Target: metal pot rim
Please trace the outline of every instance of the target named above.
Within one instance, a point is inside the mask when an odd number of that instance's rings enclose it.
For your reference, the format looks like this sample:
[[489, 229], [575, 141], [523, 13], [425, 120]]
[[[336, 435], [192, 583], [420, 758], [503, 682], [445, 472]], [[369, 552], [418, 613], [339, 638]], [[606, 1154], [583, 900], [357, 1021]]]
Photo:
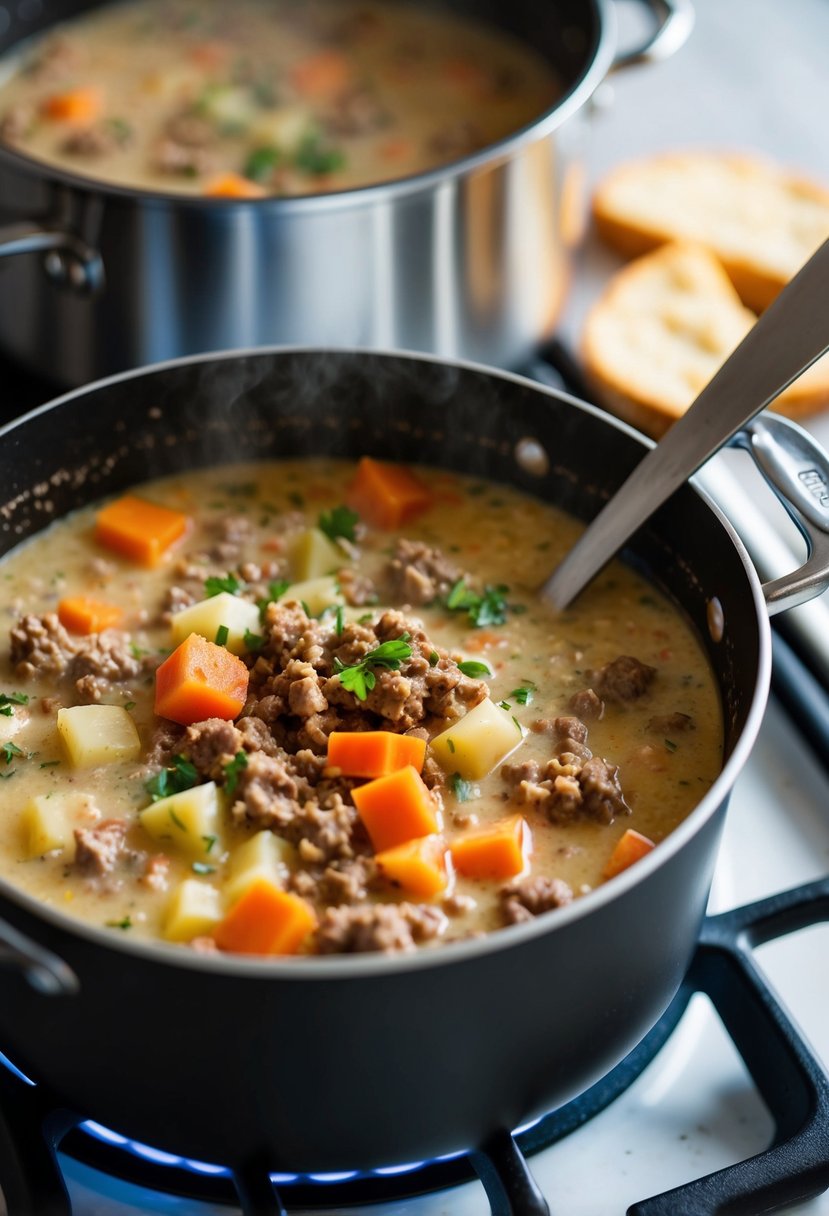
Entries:
[[438, 186], [507, 159], [526, 146], [552, 133], [569, 117], [583, 106], [607, 74], [613, 63], [616, 40], [616, 16], [612, 0], [589, 0], [598, 25], [598, 40], [578, 77], [552, 107], [531, 122], [499, 140], [463, 158], [421, 173], [378, 183], [328, 193], [243, 199], [198, 196], [118, 185], [53, 166], [0, 143], [0, 167], [6, 164], [54, 184], [115, 200], [188, 209], [222, 209], [254, 208], [278, 214], [313, 211], [327, 211], [369, 205], [432, 190]]
[[[388, 971], [403, 972], [473, 961], [565, 927], [621, 897], [664, 865], [692, 839], [725, 801], [754, 744], [765, 711], [771, 672], [771, 642], [770, 627], [761, 584], [745, 547], [728, 519], [694, 479], [690, 484], [729, 537], [745, 570], [759, 631], [759, 654], [750, 709], [737, 744], [707, 793], [684, 820], [651, 853], [617, 877], [550, 916], [545, 915], [473, 940], [446, 943], [436, 948], [403, 955], [360, 955], [268, 961], [232, 956], [201, 954], [164, 943], [135, 941], [75, 919], [0, 878], [0, 896], [15, 903], [35, 917], [98, 946], [140, 956], [155, 963], [259, 980], [299, 981], [368, 978]], [[29, 420], [98, 390], [157, 372], [194, 364], [283, 355], [349, 355], [409, 360], [466, 370], [514, 383], [541, 395], [564, 401], [649, 448], [655, 445], [632, 427], [588, 403], [517, 374], [468, 360], [441, 358], [425, 353], [393, 349], [327, 348], [279, 345], [206, 353], [173, 359], [119, 373], [67, 392], [0, 428], [0, 441]]]

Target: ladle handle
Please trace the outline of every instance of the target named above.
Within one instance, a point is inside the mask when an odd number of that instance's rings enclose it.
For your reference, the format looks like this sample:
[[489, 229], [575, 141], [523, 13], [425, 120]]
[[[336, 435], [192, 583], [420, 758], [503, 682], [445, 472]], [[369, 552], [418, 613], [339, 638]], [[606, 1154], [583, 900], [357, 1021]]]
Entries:
[[716, 452], [829, 348], [829, 315], [825, 306], [829, 285], [829, 243], [828, 239], [777, 297], [686, 412], [644, 458], [596, 518], [543, 587], [541, 596], [559, 610], [564, 608], [665, 500]]

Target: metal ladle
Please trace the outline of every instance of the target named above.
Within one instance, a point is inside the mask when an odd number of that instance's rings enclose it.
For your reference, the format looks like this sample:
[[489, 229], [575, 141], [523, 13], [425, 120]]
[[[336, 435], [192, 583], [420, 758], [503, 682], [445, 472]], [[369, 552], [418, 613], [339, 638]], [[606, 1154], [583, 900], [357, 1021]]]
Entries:
[[[767, 309], [686, 412], [644, 458], [599, 513], [539, 591], [543, 600], [562, 611], [666, 499], [829, 348], [829, 239], [815, 253]], [[757, 421], [738, 441], [749, 448], [773, 488], [783, 490], [784, 501], [812, 547], [813, 539], [791, 507], [823, 534], [829, 537], [829, 460], [801, 428], [774, 417]], [[809, 599], [827, 586], [827, 547], [823, 544], [819, 560], [808, 562], [798, 573], [798, 584], [782, 579], [764, 589], [770, 611]]]

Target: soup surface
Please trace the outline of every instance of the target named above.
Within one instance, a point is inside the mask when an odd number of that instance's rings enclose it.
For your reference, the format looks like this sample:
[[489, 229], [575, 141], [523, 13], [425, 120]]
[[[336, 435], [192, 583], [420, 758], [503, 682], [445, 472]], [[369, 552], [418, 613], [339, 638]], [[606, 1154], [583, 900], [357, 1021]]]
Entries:
[[537, 601], [534, 590], [580, 529], [553, 507], [508, 488], [438, 470], [314, 460], [232, 466], [152, 482], [113, 504], [78, 511], [11, 553], [1, 564], [9, 628], [0, 711], [0, 874], [45, 902], [114, 932], [255, 954], [407, 950], [495, 930], [579, 899], [663, 839], [699, 801], [721, 768], [719, 695], [698, 642], [682, 616], [633, 571], [612, 565], [566, 614], [556, 617]]
[[294, 195], [352, 188], [417, 173], [469, 154], [526, 125], [552, 105], [558, 92], [550, 69], [534, 51], [502, 31], [425, 6], [366, 0], [130, 0], [91, 11], [29, 45], [24, 56], [7, 57], [5, 81], [0, 88], [0, 139], [48, 163], [127, 187], [231, 196]]

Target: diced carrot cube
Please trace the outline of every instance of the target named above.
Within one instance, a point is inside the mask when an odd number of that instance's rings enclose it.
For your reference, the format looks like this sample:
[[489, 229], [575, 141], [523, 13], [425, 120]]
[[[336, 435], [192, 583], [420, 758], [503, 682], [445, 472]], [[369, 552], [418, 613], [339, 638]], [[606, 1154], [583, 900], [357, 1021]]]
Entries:
[[531, 836], [529, 826], [521, 815], [514, 815], [494, 825], [470, 831], [454, 841], [451, 846], [451, 856], [456, 871], [465, 876], [478, 879], [505, 879], [521, 873], [525, 868], [527, 855], [531, 850]]
[[328, 740], [328, 766], [338, 768], [343, 775], [373, 778], [384, 776], [408, 765], [415, 767], [418, 772], [422, 769], [425, 756], [426, 740], [415, 736], [403, 735], [388, 731], [342, 732], [335, 731], [330, 734]]
[[184, 725], [212, 717], [233, 719], [242, 711], [247, 695], [249, 672], [244, 662], [225, 648], [193, 633], [180, 644], [156, 670], [155, 713]]
[[259, 878], [250, 885], [212, 932], [215, 942], [221, 950], [245, 954], [268, 955], [296, 954], [317, 924], [317, 917], [312, 907], [301, 897], [283, 890], [267, 878]]
[[614, 877], [652, 851], [656, 847], [653, 841], [633, 829], [627, 829], [617, 842], [603, 872], [603, 878], [607, 880]]
[[42, 105], [42, 112], [51, 119], [73, 123], [90, 123], [99, 116], [103, 108], [103, 98], [100, 90], [91, 85], [70, 90], [46, 98]]
[[340, 51], [333, 48], [326, 48], [307, 57], [296, 64], [291, 73], [291, 82], [296, 90], [305, 98], [316, 100], [327, 100], [346, 89], [351, 77], [351, 66], [348, 58]]
[[63, 598], [58, 605], [58, 616], [61, 623], [69, 632], [84, 635], [100, 632], [108, 628], [117, 627], [123, 619], [123, 611], [119, 606], [83, 596]]
[[346, 494], [346, 503], [374, 527], [385, 529], [397, 529], [433, 504], [433, 497], [427, 486], [406, 467], [375, 460], [369, 457], [364, 457], [360, 460], [355, 477]]
[[437, 808], [431, 795], [416, 769], [411, 764], [392, 773], [368, 782], [352, 791], [352, 798], [376, 851], [384, 851], [410, 840], [435, 833], [439, 830]]
[[377, 853], [375, 859], [381, 873], [387, 879], [417, 898], [432, 899], [444, 892], [448, 883], [446, 861], [446, 843], [440, 835], [432, 834]]
[[95, 539], [101, 544], [145, 566], [153, 566], [158, 563], [166, 550], [185, 533], [189, 522], [188, 517], [182, 513], [128, 494], [104, 507], [96, 516]]
[[241, 175], [232, 172], [228, 172], [208, 183], [203, 192], [205, 196], [245, 199], [254, 199], [264, 197], [267, 192], [261, 185]]

